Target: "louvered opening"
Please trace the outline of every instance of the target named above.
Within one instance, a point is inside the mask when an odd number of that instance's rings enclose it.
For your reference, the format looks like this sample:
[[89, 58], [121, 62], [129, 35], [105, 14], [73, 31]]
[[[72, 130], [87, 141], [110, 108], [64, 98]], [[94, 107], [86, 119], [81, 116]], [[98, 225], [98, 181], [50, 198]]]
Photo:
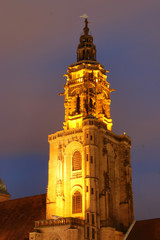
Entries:
[[72, 162], [72, 171], [81, 170], [82, 168], [82, 164], [81, 155], [79, 151], [75, 151], [73, 155]]
[[82, 196], [80, 192], [76, 191], [72, 197], [72, 213], [81, 213], [82, 211]]

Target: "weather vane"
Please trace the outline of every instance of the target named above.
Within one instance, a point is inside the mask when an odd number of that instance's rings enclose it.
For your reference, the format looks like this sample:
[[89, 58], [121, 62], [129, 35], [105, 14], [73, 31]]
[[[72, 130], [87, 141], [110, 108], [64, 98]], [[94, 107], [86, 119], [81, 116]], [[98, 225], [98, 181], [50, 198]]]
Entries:
[[88, 17], [88, 15], [87, 14], [83, 14], [83, 15], [79, 17], [87, 19]]

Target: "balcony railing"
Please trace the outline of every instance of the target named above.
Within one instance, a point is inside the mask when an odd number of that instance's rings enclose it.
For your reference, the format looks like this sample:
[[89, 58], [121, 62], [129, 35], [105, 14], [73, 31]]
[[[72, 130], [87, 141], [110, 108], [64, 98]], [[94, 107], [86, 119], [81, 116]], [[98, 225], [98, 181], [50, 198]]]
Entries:
[[55, 219], [43, 220], [35, 221], [35, 228], [49, 226], [55, 226], [64, 225], [79, 226], [84, 226], [84, 220], [81, 219], [68, 217], [69, 218], [61, 218]]

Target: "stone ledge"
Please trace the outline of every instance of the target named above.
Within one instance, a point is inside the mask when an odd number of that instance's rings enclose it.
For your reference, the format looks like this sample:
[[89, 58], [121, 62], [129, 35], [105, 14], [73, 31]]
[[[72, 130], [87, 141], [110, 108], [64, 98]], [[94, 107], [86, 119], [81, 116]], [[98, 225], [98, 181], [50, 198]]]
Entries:
[[79, 226], [84, 226], [84, 220], [80, 220], [82, 219], [67, 217], [69, 218], [63, 218], [53, 219], [43, 220], [35, 221], [35, 228], [41, 227], [52, 226], [67, 225], [76, 226], [74, 225]]

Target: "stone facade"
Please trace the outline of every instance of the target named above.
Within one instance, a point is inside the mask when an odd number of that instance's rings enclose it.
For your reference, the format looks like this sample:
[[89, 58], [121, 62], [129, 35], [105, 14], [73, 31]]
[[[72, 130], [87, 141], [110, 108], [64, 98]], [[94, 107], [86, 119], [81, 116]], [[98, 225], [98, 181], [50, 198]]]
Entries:
[[131, 145], [131, 139], [125, 134], [119, 136], [112, 132], [112, 120], [110, 114], [110, 94], [113, 90], [107, 81], [106, 71], [101, 64], [96, 61], [96, 48], [93, 42], [93, 37], [89, 35], [88, 22], [86, 18], [85, 23], [84, 34], [80, 38], [80, 43], [77, 50], [77, 63], [70, 65], [66, 74], [67, 80], [64, 88], [65, 102], [65, 115], [64, 130], [53, 134], [49, 135], [48, 139], [50, 146], [50, 150], [48, 168], [48, 183], [46, 205], [46, 220], [39, 221], [35, 223], [35, 233], [30, 233], [30, 239], [41, 240], [59, 240], [68, 239], [76, 240], [80, 239], [111, 240], [122, 240], [126, 231], [134, 219], [133, 212], [133, 202], [130, 151]]

